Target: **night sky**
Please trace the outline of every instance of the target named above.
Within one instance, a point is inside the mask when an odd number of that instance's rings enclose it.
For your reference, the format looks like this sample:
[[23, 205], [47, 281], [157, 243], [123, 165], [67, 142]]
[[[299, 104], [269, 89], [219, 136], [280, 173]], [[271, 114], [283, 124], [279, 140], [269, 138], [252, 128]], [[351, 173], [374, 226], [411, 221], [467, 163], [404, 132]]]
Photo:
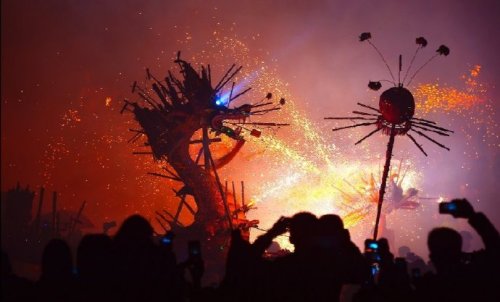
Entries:
[[[500, 175], [498, 127], [500, 64], [498, 57], [500, 50], [500, 1], [493, 1], [244, 1], [41, 1], [3, 0], [2, 4], [1, 129], [1, 191], [14, 187], [17, 181], [36, 190], [43, 185], [47, 190], [60, 192], [60, 208], [77, 210], [83, 199], [89, 203], [85, 212], [99, 227], [104, 220], [121, 220], [134, 211], [150, 217], [156, 209], [171, 208], [172, 183], [145, 174], [158, 168], [151, 158], [131, 155], [139, 148], [127, 142], [135, 123], [132, 116], [119, 114], [123, 99], [132, 97], [129, 85], [135, 80], [143, 80], [146, 66], [161, 76], [173, 67], [174, 54], [181, 49], [186, 58], [205, 63], [217, 49], [206, 43], [215, 36], [228, 38], [223, 45], [239, 41], [245, 45], [244, 55], [239, 49], [228, 52], [225, 65], [212, 67], [220, 75], [233, 61], [255, 59], [254, 66], [268, 66], [286, 87], [298, 111], [317, 126], [326, 141], [341, 143], [338, 150], [352, 157], [361, 149], [382, 155], [386, 142], [384, 137], [373, 138], [369, 149], [353, 147], [356, 136], [340, 138], [330, 130], [334, 125], [322, 121], [324, 116], [345, 115], [354, 109], [357, 101], [374, 102], [378, 95], [365, 87], [369, 80], [387, 78], [387, 71], [375, 52], [356, 38], [362, 32], [371, 31], [374, 41], [395, 69], [398, 54], [409, 60], [414, 51], [416, 37], [425, 36], [430, 44], [416, 61], [423, 63], [442, 43], [451, 48], [451, 54], [445, 58], [438, 58], [416, 77], [413, 88], [425, 83], [435, 83], [463, 91], [467, 89], [463, 77], [475, 66], [481, 66], [478, 78], [482, 89], [470, 108], [442, 108], [429, 113], [427, 117], [455, 130], [455, 136], [443, 140], [452, 150], [447, 151], [425, 142], [430, 157], [424, 158], [410, 142], [396, 141], [397, 156], [408, 158], [421, 176], [419, 187], [429, 196], [468, 197], [478, 209], [486, 212], [500, 229], [500, 208], [495, 187]], [[269, 175], [259, 173], [258, 161], [246, 162], [243, 155], [222, 172], [225, 178], [249, 181], [249, 194], [256, 193]], [[451, 219], [433, 219], [423, 232], [433, 225], [455, 225]], [[294, 141], [294, 132], [280, 128], [280, 133], [291, 145]]]

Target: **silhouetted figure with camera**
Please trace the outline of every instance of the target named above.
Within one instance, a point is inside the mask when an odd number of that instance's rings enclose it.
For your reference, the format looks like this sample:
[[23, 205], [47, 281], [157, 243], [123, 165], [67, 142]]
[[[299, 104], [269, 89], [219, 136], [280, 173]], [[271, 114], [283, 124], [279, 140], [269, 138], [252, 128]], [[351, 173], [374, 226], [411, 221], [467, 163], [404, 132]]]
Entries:
[[365, 256], [371, 267], [371, 275], [365, 281], [362, 288], [355, 294], [353, 302], [384, 301], [414, 301], [414, 294], [411, 286], [407, 263], [404, 258], [395, 258], [390, 249], [388, 240], [384, 238], [377, 240], [373, 240], [369, 239], [365, 240]]
[[468, 254], [462, 252], [462, 237], [458, 232], [450, 228], [442, 227], [433, 229], [429, 234], [428, 239], [429, 256], [436, 270], [436, 274], [428, 274], [416, 283], [418, 297], [423, 300], [430, 301], [500, 301], [499, 289], [500, 281], [499, 275], [500, 269], [500, 236], [498, 232], [484, 214], [475, 211], [469, 202], [465, 199], [456, 199], [449, 203], [441, 203], [440, 208], [440, 213], [449, 214], [456, 218], [466, 218], [471, 226], [477, 231], [484, 243], [485, 249]]
[[262, 265], [262, 272], [257, 278], [265, 278], [263, 293], [265, 300], [288, 301], [338, 301], [343, 284], [360, 282], [368, 272], [368, 267], [360, 251], [350, 240], [349, 232], [343, 227], [342, 219], [335, 215], [325, 215], [319, 219], [311, 213], [301, 212], [290, 218], [281, 217], [267, 233], [259, 237], [250, 247], [250, 254], [261, 256], [264, 251], [272, 242], [274, 238], [289, 231], [290, 236], [289, 240], [294, 245], [295, 249], [293, 253], [280, 257]]

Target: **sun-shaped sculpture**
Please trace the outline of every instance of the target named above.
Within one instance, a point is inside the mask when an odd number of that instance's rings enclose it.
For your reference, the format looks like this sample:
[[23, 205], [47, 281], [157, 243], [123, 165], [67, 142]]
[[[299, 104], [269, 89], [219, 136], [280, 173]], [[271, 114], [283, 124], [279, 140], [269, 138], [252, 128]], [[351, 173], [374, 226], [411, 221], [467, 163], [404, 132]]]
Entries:
[[[411, 61], [402, 81], [400, 77], [402, 68], [402, 55], [399, 56], [399, 66], [398, 79], [397, 83], [391, 70], [385, 59], [379, 50], [371, 41], [371, 35], [368, 31], [359, 36], [360, 41], [367, 41], [378, 53], [388, 69], [392, 80], [370, 81], [368, 85], [369, 88], [376, 91], [382, 87], [381, 81], [391, 82], [394, 86], [384, 91], [380, 96], [378, 109], [368, 105], [360, 103], [357, 104], [371, 112], [357, 111], [352, 112], [357, 116], [347, 117], [328, 117], [324, 119], [341, 120], [362, 121], [361, 123], [333, 129], [334, 131], [363, 126], [370, 126], [374, 125], [375, 129], [355, 143], [357, 145], [374, 134], [380, 131], [389, 136], [389, 140], [386, 153], [386, 160], [379, 193], [379, 197], [374, 234], [374, 239], [377, 238], [379, 220], [392, 156], [392, 152], [396, 135], [406, 135], [419, 149], [426, 157], [427, 154], [411, 133], [415, 133], [441, 147], [449, 151], [450, 149], [429, 136], [425, 132], [435, 133], [442, 136], [449, 136], [453, 131], [438, 126], [435, 122], [428, 120], [414, 117], [415, 111], [415, 103], [413, 95], [408, 89], [404, 87], [404, 83], [419, 51], [423, 48], [427, 46], [427, 40], [422, 37], [416, 38], [417, 49]], [[414, 72], [406, 85], [408, 86], [421, 69], [429, 63], [436, 57], [440, 55], [447, 56], [450, 52], [448, 47], [441, 45], [433, 56]]]

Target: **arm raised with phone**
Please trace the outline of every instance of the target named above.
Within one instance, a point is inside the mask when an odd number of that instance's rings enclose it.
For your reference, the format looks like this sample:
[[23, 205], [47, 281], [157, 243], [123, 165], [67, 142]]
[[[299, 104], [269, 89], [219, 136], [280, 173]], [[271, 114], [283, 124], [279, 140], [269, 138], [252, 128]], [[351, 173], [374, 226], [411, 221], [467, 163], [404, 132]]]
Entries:
[[454, 199], [449, 202], [443, 202], [439, 204], [439, 213], [444, 214], [449, 214], [456, 218], [466, 218], [471, 226], [475, 229], [482, 239], [487, 250], [493, 250], [500, 251], [500, 234], [489, 220], [483, 213], [474, 211], [473, 207], [467, 199]]

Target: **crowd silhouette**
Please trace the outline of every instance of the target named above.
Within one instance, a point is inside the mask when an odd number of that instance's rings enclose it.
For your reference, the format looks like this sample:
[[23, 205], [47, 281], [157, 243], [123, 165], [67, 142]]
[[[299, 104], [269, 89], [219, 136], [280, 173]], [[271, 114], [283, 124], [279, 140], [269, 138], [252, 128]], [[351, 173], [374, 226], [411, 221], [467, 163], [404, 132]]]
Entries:
[[[500, 301], [500, 234], [483, 213], [476, 212], [466, 199], [454, 200], [457, 211], [449, 213], [455, 217], [467, 219], [484, 243], [484, 249], [473, 252], [462, 251], [462, 234], [450, 228], [441, 227], [433, 229], [427, 236], [430, 265], [405, 246], [398, 248], [399, 257], [395, 257], [386, 239], [366, 240], [363, 253], [351, 240], [350, 235], [339, 216], [332, 214], [317, 217], [311, 213], [301, 212], [291, 217], [282, 217], [265, 233], [251, 243], [245, 239], [239, 229], [232, 230], [224, 277], [217, 287], [203, 287], [204, 260], [200, 247], [204, 242], [189, 242], [189, 257], [184, 261], [178, 261], [172, 248], [173, 234], [157, 237], [147, 220], [137, 214], [127, 218], [113, 237], [103, 234], [87, 234], [81, 240], [77, 248], [75, 263], [69, 246], [63, 239], [52, 239], [45, 247], [41, 261], [41, 276], [35, 283], [14, 274], [7, 254], [2, 249], [2, 301], [356, 301]], [[295, 251], [278, 254], [268, 253], [276, 237], [289, 232], [289, 239]]]

